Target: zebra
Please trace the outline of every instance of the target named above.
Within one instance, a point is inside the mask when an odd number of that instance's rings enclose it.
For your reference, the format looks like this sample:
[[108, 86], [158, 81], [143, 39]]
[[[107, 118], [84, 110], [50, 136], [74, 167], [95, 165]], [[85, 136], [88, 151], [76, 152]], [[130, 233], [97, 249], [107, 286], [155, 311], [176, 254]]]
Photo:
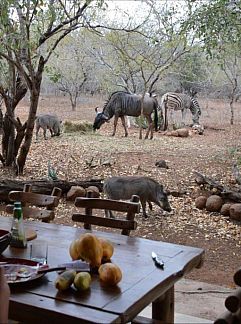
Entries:
[[201, 115], [201, 109], [196, 98], [183, 93], [166, 92], [162, 97], [160, 106], [162, 110], [163, 108], [164, 110], [164, 117], [165, 121], [164, 124], [164, 130], [166, 130], [168, 125], [167, 114], [167, 110], [170, 110], [170, 116], [173, 122], [173, 111], [181, 110], [182, 114], [182, 121], [184, 121], [186, 114], [187, 109], [190, 109], [192, 116], [193, 124], [199, 124], [199, 118]]
[[[128, 134], [126, 126], [125, 116], [132, 116], [137, 117], [142, 114], [146, 118], [148, 123], [148, 127], [145, 138], [147, 139], [151, 131], [150, 137], [152, 140], [153, 136], [153, 121], [151, 116], [154, 111], [154, 118], [155, 130], [157, 131], [158, 116], [157, 109], [158, 105], [157, 98], [153, 97], [148, 93], [145, 94], [144, 98], [142, 98], [142, 95], [132, 94], [122, 91], [117, 91], [112, 93], [108, 100], [105, 104], [102, 112], [98, 112], [95, 108], [96, 116], [93, 125], [93, 130], [99, 129], [104, 122], [108, 122], [114, 115], [114, 128], [112, 136], [115, 135], [118, 119], [120, 116], [125, 132], [125, 138]], [[141, 139], [141, 133], [140, 136]]]

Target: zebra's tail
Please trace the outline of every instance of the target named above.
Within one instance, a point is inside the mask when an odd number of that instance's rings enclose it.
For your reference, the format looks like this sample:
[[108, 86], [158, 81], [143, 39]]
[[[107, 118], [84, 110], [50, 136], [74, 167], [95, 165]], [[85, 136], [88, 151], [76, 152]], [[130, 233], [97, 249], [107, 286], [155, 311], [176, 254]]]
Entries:
[[157, 100], [155, 100], [154, 109], [154, 121], [155, 131], [158, 131], [158, 104]]
[[162, 100], [162, 104], [164, 107], [164, 131], [167, 130], [168, 125], [167, 110], [167, 106], [168, 96], [166, 93], [164, 96], [163, 94]]

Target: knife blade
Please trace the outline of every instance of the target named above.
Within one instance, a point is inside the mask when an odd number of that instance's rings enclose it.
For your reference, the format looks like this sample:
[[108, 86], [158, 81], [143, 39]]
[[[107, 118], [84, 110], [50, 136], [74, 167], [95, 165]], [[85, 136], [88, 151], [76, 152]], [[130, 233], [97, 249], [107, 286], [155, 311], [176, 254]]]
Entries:
[[60, 264], [57, 266], [64, 267], [65, 267], [69, 269], [79, 269], [76, 271], [88, 271], [86, 272], [90, 271], [90, 267], [89, 263], [86, 262], [81, 260], [76, 260], [72, 261]]
[[61, 264], [60, 264], [56, 267], [47, 268], [43, 267], [42, 267], [38, 270], [38, 274], [43, 273], [45, 273], [55, 271], [76, 270], [74, 271], [81, 272], [89, 272], [90, 270], [90, 268], [89, 263], [80, 260], [76, 260], [74, 261], [68, 262]]
[[164, 269], [164, 262], [158, 258], [157, 254], [154, 252], [152, 252], [152, 258], [156, 266], [161, 269]]

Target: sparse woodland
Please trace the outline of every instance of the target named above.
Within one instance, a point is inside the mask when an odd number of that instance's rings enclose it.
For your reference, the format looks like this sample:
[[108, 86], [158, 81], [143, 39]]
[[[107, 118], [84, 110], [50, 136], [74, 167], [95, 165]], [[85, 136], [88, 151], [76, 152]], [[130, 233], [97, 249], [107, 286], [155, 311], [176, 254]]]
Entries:
[[[21, 182], [42, 180], [49, 182], [48, 164], [52, 167], [59, 181], [70, 183], [93, 180], [98, 181], [114, 175], [147, 175], [159, 181], [171, 191], [170, 200], [173, 210], [169, 215], [155, 206], [146, 221], [138, 214], [138, 227], [134, 235], [201, 247], [206, 250], [206, 260], [202, 269], [192, 272], [190, 278], [232, 286], [232, 274], [240, 265], [241, 229], [240, 220], [231, 218], [216, 210], [199, 209], [194, 201], [203, 194], [206, 198], [215, 194], [224, 200], [240, 203], [241, 140], [241, 59], [240, 55], [241, 9], [238, 1], [226, 0], [198, 1], [185, 0], [185, 11], [176, 3], [157, 1], [144, 1], [139, 3], [142, 15], [136, 14], [134, 19], [126, 8], [114, 8], [105, 1], [70, 1], [70, 7], [61, 1], [6, 1], [0, 3], [0, 62], [1, 66], [0, 87], [1, 107], [0, 124], [1, 130], [0, 179]], [[120, 124], [115, 137], [110, 136], [113, 125], [112, 120], [95, 133], [91, 130], [96, 107], [102, 108], [111, 93], [118, 90], [141, 94], [155, 92], [158, 101], [167, 91], [182, 92], [196, 95], [202, 111], [200, 122], [205, 131], [199, 135], [186, 126], [188, 136], [165, 136], [162, 131], [155, 132], [153, 140], [138, 140], [139, 128], [131, 126], [128, 138], [123, 138], [123, 130]], [[35, 142], [35, 117], [42, 113], [56, 113], [63, 122], [62, 135]], [[75, 226], [70, 218], [74, 210], [73, 204], [63, 197], [57, 210], [55, 222]], [[180, 128], [180, 111], [175, 116], [175, 128]], [[169, 168], [159, 167], [156, 162], [164, 159]], [[88, 124], [87, 129], [76, 128], [72, 125]], [[189, 125], [192, 117], [188, 111], [185, 123]], [[200, 184], [200, 173], [204, 177]], [[145, 125], [140, 118], [139, 124]]]

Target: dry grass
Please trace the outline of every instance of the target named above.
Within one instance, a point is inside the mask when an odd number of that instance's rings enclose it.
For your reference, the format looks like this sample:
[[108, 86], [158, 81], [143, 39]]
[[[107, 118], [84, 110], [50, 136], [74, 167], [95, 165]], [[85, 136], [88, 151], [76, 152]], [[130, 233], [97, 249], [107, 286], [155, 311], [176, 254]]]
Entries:
[[72, 133], [79, 132], [83, 134], [84, 133], [86, 133], [92, 131], [93, 128], [91, 123], [87, 121], [78, 122], [74, 121], [76, 122], [69, 121], [65, 121], [63, 125], [64, 127], [64, 133]]

